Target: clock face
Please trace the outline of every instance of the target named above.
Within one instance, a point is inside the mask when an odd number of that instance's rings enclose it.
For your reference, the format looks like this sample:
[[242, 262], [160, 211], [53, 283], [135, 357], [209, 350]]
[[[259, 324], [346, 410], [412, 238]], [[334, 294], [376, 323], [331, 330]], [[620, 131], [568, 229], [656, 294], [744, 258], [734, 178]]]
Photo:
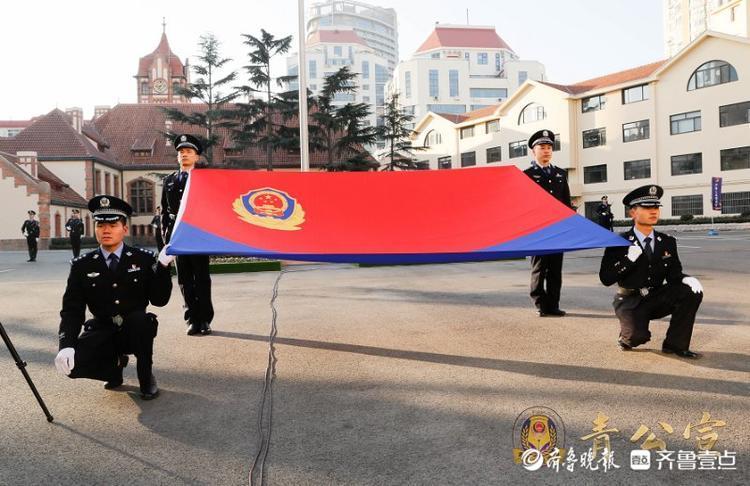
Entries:
[[166, 93], [167, 89], [167, 82], [163, 79], [159, 78], [154, 81], [153, 86], [154, 92], [158, 94], [162, 94]]

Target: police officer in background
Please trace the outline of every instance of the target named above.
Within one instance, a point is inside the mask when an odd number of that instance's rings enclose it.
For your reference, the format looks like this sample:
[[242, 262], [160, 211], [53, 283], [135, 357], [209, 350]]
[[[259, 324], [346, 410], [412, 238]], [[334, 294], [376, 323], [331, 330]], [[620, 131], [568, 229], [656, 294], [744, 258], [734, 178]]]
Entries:
[[74, 258], [76, 258], [80, 255], [81, 237], [84, 231], [84, 226], [80, 218], [80, 211], [73, 208], [71, 217], [66, 223], [66, 231], [68, 231]]
[[[213, 318], [214, 313], [211, 297], [211, 280], [209, 270], [209, 255], [179, 255], [176, 262], [178, 282], [184, 298], [186, 310], [184, 316], [188, 326], [187, 335], [211, 334], [210, 324]], [[178, 153], [179, 170], [174, 172], [166, 177], [163, 182], [161, 206], [162, 210], [162, 229], [164, 233], [164, 242], [169, 245], [183, 194], [191, 172], [198, 162], [202, 151], [202, 145], [196, 137], [188, 134], [177, 135], [174, 141], [174, 146]]]
[[163, 236], [161, 220], [161, 206], [157, 206], [153, 217], [150, 225], [154, 228], [155, 237], [158, 251], [161, 252], [162, 248], [165, 246]]
[[[105, 381], [104, 389], [114, 389], [123, 384], [123, 369], [128, 363], [128, 353], [136, 356], [141, 398], [148, 401], [158, 395], [158, 387], [152, 369], [153, 341], [157, 332], [156, 316], [146, 312], [147, 305], [163, 306], [168, 303], [172, 288], [171, 277], [168, 266], [173, 258], [162, 252], [157, 259], [152, 252], [126, 245], [122, 241], [128, 233], [127, 220], [133, 209], [123, 200], [110, 196], [97, 196], [88, 202], [95, 224], [95, 235], [101, 247], [72, 261], [66, 289], [63, 297], [59, 333], [59, 352], [55, 360], [57, 371], [72, 378], [87, 378]], [[85, 322], [87, 307], [93, 317]]]
[[[553, 132], [548, 130], [540, 130], [532, 135], [528, 141], [528, 147], [532, 150], [534, 157], [531, 168], [525, 169], [524, 173], [551, 195], [567, 207], [572, 209], [570, 193], [566, 171], [552, 165], [553, 150], [555, 137]], [[536, 307], [540, 317], [562, 317], [566, 313], [559, 308], [559, 304], [562, 281], [562, 275], [563, 253], [531, 257], [532, 270], [530, 288], [530, 295]]]
[[697, 279], [684, 274], [677, 250], [676, 238], [653, 230], [659, 219], [663, 189], [656, 185], [646, 185], [632, 191], [622, 200], [633, 220], [633, 227], [621, 235], [632, 243], [630, 247], [610, 247], [605, 250], [600, 269], [600, 280], [606, 287], [618, 283], [618, 288], [613, 305], [621, 327], [618, 345], [621, 350], [627, 351], [650, 340], [649, 321], [671, 315], [669, 326], [661, 348], [663, 352], [686, 358], [698, 358], [699, 354], [689, 350], [689, 346], [696, 314], [703, 297], [703, 288]]
[[614, 217], [611, 210], [611, 206], [608, 202], [608, 198], [606, 195], [601, 198], [601, 202], [597, 209], [597, 214], [599, 225], [609, 230], [609, 231], [613, 231], [613, 221]]
[[21, 228], [22, 234], [26, 237], [29, 256], [28, 262], [35, 262], [38, 249], [38, 239], [40, 235], [40, 227], [39, 222], [35, 220], [36, 212], [32, 210], [27, 211], [28, 219], [24, 221]]

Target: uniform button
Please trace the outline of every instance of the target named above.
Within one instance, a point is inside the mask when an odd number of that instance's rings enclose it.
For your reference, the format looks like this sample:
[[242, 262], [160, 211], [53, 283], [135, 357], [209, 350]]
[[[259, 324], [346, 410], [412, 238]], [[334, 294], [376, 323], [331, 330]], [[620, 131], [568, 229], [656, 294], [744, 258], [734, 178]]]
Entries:
[[138, 282], [138, 279], [136, 278], [135, 277], [134, 282]]
[[664, 266], [666, 267], [667, 265], [665, 262]]
[[119, 300], [115, 300], [114, 303], [119, 305], [120, 301]]
[[117, 288], [118, 284], [117, 286], [117, 283], [113, 283], [112, 286], [113, 288]]

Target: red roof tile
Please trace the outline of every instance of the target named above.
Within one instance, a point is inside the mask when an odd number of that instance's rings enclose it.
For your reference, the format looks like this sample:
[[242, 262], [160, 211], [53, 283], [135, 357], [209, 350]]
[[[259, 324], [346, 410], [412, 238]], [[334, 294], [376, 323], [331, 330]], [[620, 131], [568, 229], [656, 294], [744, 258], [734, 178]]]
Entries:
[[614, 86], [646, 78], [653, 74], [659, 68], [669, 60], [665, 59], [656, 62], [621, 71], [580, 82], [570, 85], [563, 85], [546, 82], [541, 83], [549, 86], [574, 95], [611, 86]]
[[32, 120], [0, 120], [0, 128], [26, 128], [32, 124]]
[[506, 49], [513, 51], [506, 42], [498, 35], [493, 27], [482, 28], [463, 26], [441, 26], [437, 25], [435, 29], [425, 41], [417, 50], [418, 53], [438, 48], [447, 48], [451, 47], [462, 48], [477, 48]]

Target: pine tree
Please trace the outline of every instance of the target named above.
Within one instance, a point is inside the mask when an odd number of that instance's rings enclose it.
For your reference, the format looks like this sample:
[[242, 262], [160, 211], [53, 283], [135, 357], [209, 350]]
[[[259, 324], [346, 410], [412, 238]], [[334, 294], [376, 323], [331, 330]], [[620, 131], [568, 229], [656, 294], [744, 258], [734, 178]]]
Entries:
[[[226, 105], [235, 99], [240, 94], [233, 88], [223, 94], [221, 89], [235, 80], [237, 75], [234, 71], [222, 77], [220, 70], [232, 59], [220, 57], [220, 42], [212, 33], [201, 35], [199, 43], [200, 53], [198, 57], [200, 63], [192, 66], [194, 71], [199, 77], [195, 82], [190, 83], [185, 87], [176, 88], [176, 94], [184, 96], [191, 100], [198, 100], [206, 106], [206, 111], [190, 111], [184, 112], [175, 108], [163, 108], [167, 118], [175, 122], [203, 128], [205, 135], [199, 137], [204, 147], [204, 155], [209, 165], [213, 163], [213, 147], [220, 141], [216, 129], [222, 126], [226, 116]], [[175, 133], [166, 133], [171, 138], [175, 137]]]
[[378, 138], [386, 142], [386, 149], [378, 155], [388, 161], [381, 169], [392, 171], [397, 169], [404, 170], [416, 170], [429, 168], [423, 163], [417, 162], [414, 157], [414, 151], [424, 150], [424, 147], [413, 146], [410, 137], [412, 130], [409, 126], [413, 122], [414, 116], [404, 111], [399, 103], [399, 93], [394, 93], [387, 101], [384, 108], [384, 124], [378, 128]]

